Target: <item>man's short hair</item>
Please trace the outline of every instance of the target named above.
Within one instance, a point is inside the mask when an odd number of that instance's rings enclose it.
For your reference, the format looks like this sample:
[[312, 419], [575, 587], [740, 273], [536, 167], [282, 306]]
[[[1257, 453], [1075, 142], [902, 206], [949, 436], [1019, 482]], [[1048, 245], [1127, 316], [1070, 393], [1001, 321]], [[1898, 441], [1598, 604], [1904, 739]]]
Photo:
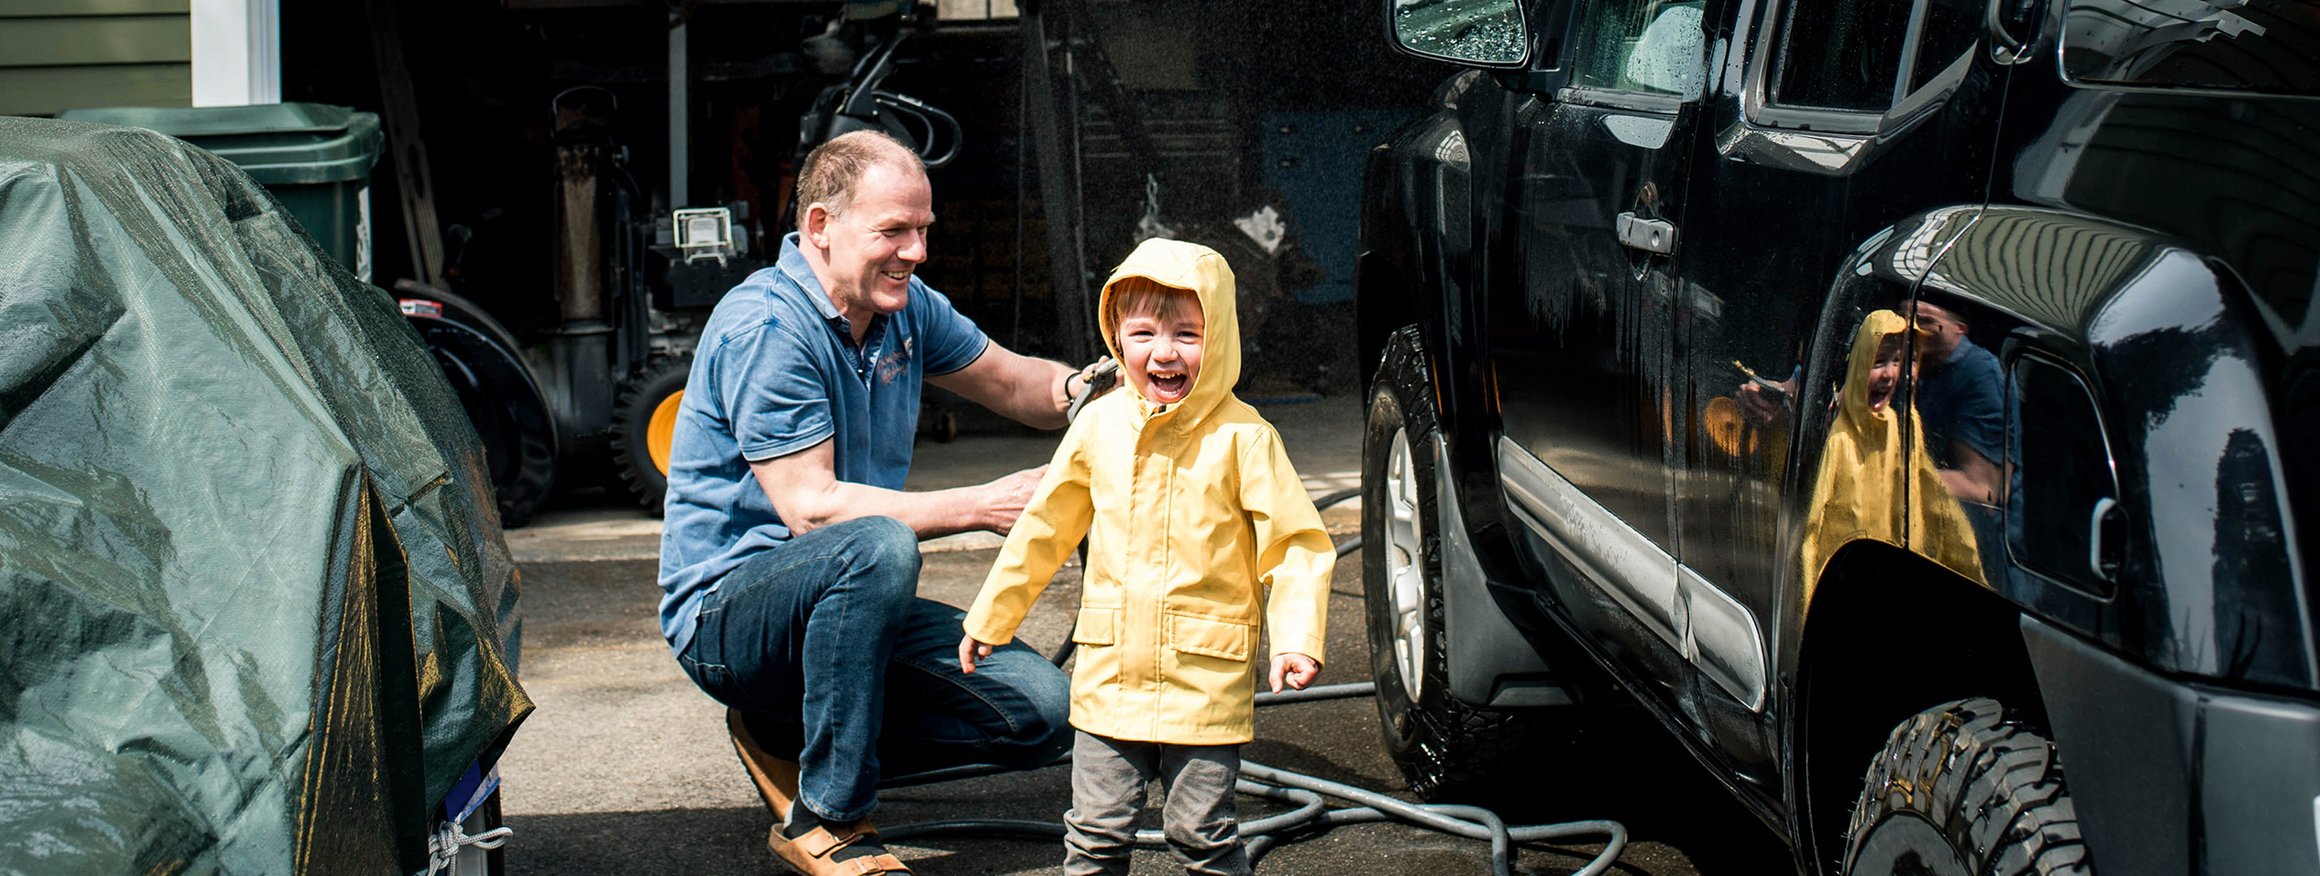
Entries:
[[808, 207], [819, 202], [834, 219], [850, 206], [858, 182], [872, 167], [883, 165], [911, 169], [923, 174], [926, 167], [917, 153], [886, 133], [874, 130], [857, 130], [831, 139], [810, 151], [800, 169], [795, 194], [798, 228], [803, 229]]
[[1962, 330], [1968, 327], [1966, 322], [1957, 314], [1947, 308], [1929, 301], [1920, 300], [1913, 303], [1913, 313], [1921, 318], [1932, 318], [1958, 327]]
[[1110, 331], [1116, 333], [1121, 322], [1131, 315], [1150, 315], [1169, 320], [1187, 312], [1203, 315], [1197, 294], [1193, 291], [1165, 285], [1145, 277], [1132, 275], [1120, 279], [1112, 284], [1106, 316]]

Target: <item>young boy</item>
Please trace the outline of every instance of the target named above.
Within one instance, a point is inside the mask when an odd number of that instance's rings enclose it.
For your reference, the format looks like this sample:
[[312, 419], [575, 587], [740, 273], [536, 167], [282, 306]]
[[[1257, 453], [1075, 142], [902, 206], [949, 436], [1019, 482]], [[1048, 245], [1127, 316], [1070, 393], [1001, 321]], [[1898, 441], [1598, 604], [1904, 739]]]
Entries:
[[1088, 403], [1069, 429], [967, 617], [959, 656], [964, 670], [1011, 639], [1026, 611], [1084, 536], [1091, 538], [1073, 641], [1078, 644], [1069, 718], [1076, 730], [1065, 873], [1126, 874], [1134, 828], [1149, 781], [1164, 782], [1163, 831], [1191, 874], [1250, 873], [1234, 814], [1239, 745], [1252, 740], [1259, 621], [1269, 624], [1271, 689], [1304, 688], [1319, 672], [1334, 548], [1273, 427], [1230, 391], [1239, 377], [1240, 351], [1232, 275], [1221, 255], [1198, 245], [1157, 239], [1144, 242], [1114, 271], [1099, 300], [1100, 326], [1134, 393], [1113, 393]]

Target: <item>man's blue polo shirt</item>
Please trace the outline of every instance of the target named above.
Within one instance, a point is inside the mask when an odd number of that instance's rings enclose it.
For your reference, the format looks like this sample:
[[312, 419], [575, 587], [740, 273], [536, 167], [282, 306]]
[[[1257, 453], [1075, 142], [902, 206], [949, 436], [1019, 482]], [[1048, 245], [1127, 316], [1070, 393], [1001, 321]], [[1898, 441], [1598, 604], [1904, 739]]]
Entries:
[[793, 233], [785, 237], [777, 264], [754, 273], [719, 301], [702, 332], [679, 411], [670, 456], [659, 578], [664, 594], [659, 610], [662, 632], [680, 655], [692, 639], [700, 600], [722, 576], [759, 552], [781, 548], [791, 536], [753, 476], [749, 463], [787, 455], [832, 439], [837, 480], [899, 490], [908, 474], [924, 376], [955, 372], [977, 360], [989, 339], [942, 296], [913, 277], [904, 311], [874, 317], [861, 347], [811, 270]]

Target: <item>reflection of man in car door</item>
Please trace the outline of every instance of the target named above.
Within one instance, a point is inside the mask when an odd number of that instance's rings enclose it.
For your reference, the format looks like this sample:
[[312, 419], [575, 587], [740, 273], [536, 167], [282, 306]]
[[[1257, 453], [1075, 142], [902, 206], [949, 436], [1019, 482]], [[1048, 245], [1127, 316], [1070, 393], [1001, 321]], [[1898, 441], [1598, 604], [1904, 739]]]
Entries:
[[1994, 354], [1967, 337], [1968, 325], [1954, 311], [1920, 300], [1914, 309], [1921, 353], [1914, 389], [1914, 404], [1930, 456], [1946, 489], [1958, 500], [1982, 547], [1984, 568], [1993, 574], [2006, 566], [1999, 503], [2002, 493], [2006, 412], [2001, 365]]
[[1916, 425], [1895, 416], [1892, 405], [1900, 387], [1903, 358], [1907, 356], [1909, 323], [1892, 309], [1869, 312], [1856, 333], [1816, 478], [1801, 553], [1807, 596], [1830, 556], [1847, 543], [1860, 538], [1909, 547], [1976, 581], [1983, 581], [1976, 538], [1958, 503], [1951, 499], [1921, 440], [1906, 440], [1902, 430]]
[[1915, 310], [1921, 350], [1921, 370], [1915, 388], [1915, 405], [1931, 455], [1949, 492], [1964, 501], [1984, 505], [1996, 503], [1999, 491], [2001, 450], [2005, 418], [2001, 369], [1996, 356], [1967, 337], [1967, 324], [1945, 308], [1920, 301]]

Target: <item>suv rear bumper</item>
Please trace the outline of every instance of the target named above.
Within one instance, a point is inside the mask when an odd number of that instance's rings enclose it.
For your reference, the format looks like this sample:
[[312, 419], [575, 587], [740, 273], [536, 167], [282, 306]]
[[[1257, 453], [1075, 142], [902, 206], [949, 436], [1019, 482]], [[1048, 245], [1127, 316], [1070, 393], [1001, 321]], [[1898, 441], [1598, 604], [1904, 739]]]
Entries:
[[2320, 873], [2320, 703], [2205, 687], [2160, 676], [2036, 619], [2024, 617], [2022, 627], [2077, 812], [2096, 867], [2103, 874], [2270, 873]]

